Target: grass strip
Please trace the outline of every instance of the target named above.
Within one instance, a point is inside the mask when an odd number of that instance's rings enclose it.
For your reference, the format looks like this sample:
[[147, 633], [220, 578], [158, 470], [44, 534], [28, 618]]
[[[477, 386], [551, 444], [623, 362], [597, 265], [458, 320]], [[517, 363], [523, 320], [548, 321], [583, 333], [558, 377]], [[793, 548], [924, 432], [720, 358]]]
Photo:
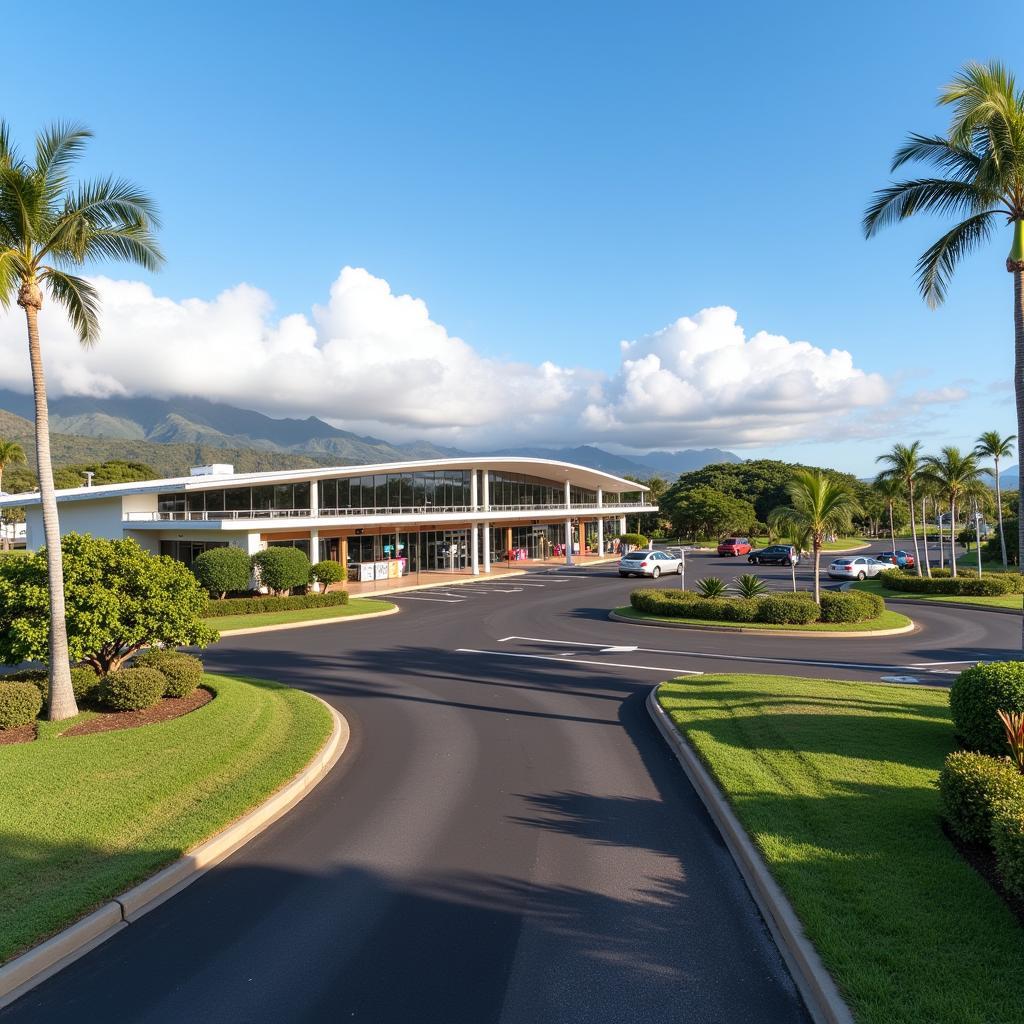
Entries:
[[638, 622], [658, 622], [675, 623], [697, 626], [707, 626], [770, 632], [801, 632], [805, 631], [826, 633], [845, 632], [867, 632], [876, 630], [899, 629], [912, 624], [912, 620], [906, 616], [888, 609], [876, 618], [857, 623], [813, 623], [797, 625], [756, 623], [741, 623], [733, 621], [686, 618], [671, 616], [660, 616], [639, 612], [630, 606], [623, 606], [614, 609], [615, 613], [625, 618], [634, 619]]
[[37, 742], [0, 747], [0, 776], [3, 780], [0, 836], [0, 962], [35, 944], [173, 861], [256, 806], [295, 776], [322, 746], [331, 731], [332, 719], [321, 703], [302, 691], [263, 681], [207, 675], [205, 684], [217, 692], [214, 701], [178, 719], [133, 729], [64, 738], [59, 734], [86, 716], [57, 723], [41, 723]]
[[337, 619], [363, 615], [387, 610], [395, 606], [387, 601], [361, 598], [353, 598], [345, 605], [320, 608], [296, 609], [286, 611], [224, 616], [205, 619], [204, 622], [214, 628], [221, 631], [300, 622]]
[[1024, 930], [990, 886], [963, 860], [941, 831], [935, 780], [954, 739], [948, 713], [948, 691], [922, 687], [899, 687], [791, 677], [729, 674], [678, 679], [661, 686], [658, 699], [715, 777], [794, 907], [861, 1024], [1017, 1024], [1024, 1021], [1024, 1003], [1015, 997], [1024, 984]]
[[877, 580], [866, 580], [862, 582], [854, 583], [852, 589], [861, 590], [879, 595], [886, 599], [894, 598], [958, 604], [973, 605], [981, 607], [989, 607], [1008, 608], [1021, 612], [1024, 607], [1024, 599], [1018, 594], [987, 596], [960, 596], [937, 594], [924, 594], [893, 590], [886, 587]]

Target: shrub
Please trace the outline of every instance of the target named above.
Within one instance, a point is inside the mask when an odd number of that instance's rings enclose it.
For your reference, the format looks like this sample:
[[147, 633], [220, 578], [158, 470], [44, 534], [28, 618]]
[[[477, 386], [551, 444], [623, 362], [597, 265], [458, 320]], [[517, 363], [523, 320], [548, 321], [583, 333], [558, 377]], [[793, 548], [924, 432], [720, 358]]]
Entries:
[[198, 658], [176, 650], [151, 649], [136, 656], [133, 666], [156, 670], [164, 675], [166, 682], [163, 696], [171, 698], [182, 698], [191, 695], [202, 680], [203, 674], [203, 664]]
[[1024, 576], [1011, 572], [985, 573], [980, 577], [966, 573], [953, 579], [948, 571], [933, 569], [933, 578], [919, 577], [897, 569], [890, 569], [876, 577], [885, 586], [896, 591], [927, 594], [957, 596], [998, 596], [1024, 593]]
[[258, 576], [260, 583], [275, 593], [287, 592], [294, 588], [308, 585], [310, 580], [311, 566], [308, 556], [300, 549], [288, 546], [272, 546], [252, 556], [252, 565]]
[[[87, 701], [100, 682], [100, 678], [91, 666], [72, 666], [70, 670], [74, 695], [77, 703]], [[22, 670], [3, 677], [2, 681], [21, 682], [31, 683], [39, 689], [42, 699], [44, 709], [48, 704], [48, 696], [49, 681], [47, 670]]]
[[139, 667], [122, 669], [111, 673], [104, 677], [98, 696], [103, 705], [114, 711], [125, 711], [140, 710], [157, 704], [163, 695], [167, 682], [163, 673], [152, 668]]
[[752, 573], [746, 573], [737, 577], [732, 586], [742, 598], [751, 598], [756, 597], [764, 593], [767, 589], [767, 585], [764, 580]]
[[809, 594], [771, 594], [758, 599], [759, 608], [757, 621], [768, 624], [800, 625], [813, 623], [819, 620], [820, 610]]
[[821, 600], [820, 621], [832, 623], [855, 623], [877, 618], [884, 610], [884, 601], [879, 595], [856, 591], [841, 592], [823, 591], [820, 596]]
[[39, 714], [43, 705], [43, 697], [39, 687], [31, 682], [5, 681], [10, 677], [5, 677], [4, 681], [0, 681], [0, 730], [11, 729], [31, 723]]
[[325, 586], [345, 581], [347, 577], [346, 567], [329, 559], [315, 564], [311, 568], [311, 579]]
[[1016, 801], [1024, 807], [1024, 778], [1010, 761], [969, 751], [955, 751], [947, 756], [938, 782], [942, 815], [954, 833], [966, 842], [988, 844], [991, 836], [993, 814], [997, 804], [1007, 801]]
[[203, 615], [212, 618], [233, 615], [247, 614], [337, 606], [348, 604], [349, 596], [346, 591], [337, 591], [331, 593], [288, 596], [264, 596], [245, 598], [233, 598], [212, 602], [207, 607]]
[[[1018, 563], [1018, 519], [1014, 517], [1005, 517], [1003, 526], [1008, 562], [1013, 565]], [[1002, 557], [1001, 548], [998, 533], [994, 531], [990, 537], [983, 544], [983, 558], [992, 561], [1000, 561]]]
[[1004, 755], [1007, 749], [1004, 729], [997, 713], [1000, 709], [1008, 711], [1024, 711], [1024, 661], [980, 664], [961, 672], [952, 685], [950, 692], [950, 708], [955, 730], [962, 745], [969, 749], [996, 756]]
[[252, 575], [252, 567], [249, 555], [240, 548], [227, 546], [208, 549], [197, 556], [191, 567], [193, 573], [202, 587], [212, 596], [223, 599], [228, 592], [245, 591], [249, 589]]
[[1024, 803], [1017, 800], [1009, 800], [996, 805], [992, 818], [991, 833], [991, 845], [996, 858], [997, 872], [1006, 890], [1017, 899], [1024, 899]]
[[710, 576], [698, 580], [695, 585], [697, 594], [702, 597], [707, 598], [721, 598], [727, 593], [727, 585], [720, 579], [716, 577]]
[[620, 544], [623, 549], [630, 548], [647, 548], [649, 541], [648, 537], [638, 533], [627, 533], [619, 535]]
[[80, 707], [93, 701], [97, 696], [101, 678], [91, 666], [85, 665], [81, 666], [72, 666], [71, 671], [72, 686], [75, 698]]

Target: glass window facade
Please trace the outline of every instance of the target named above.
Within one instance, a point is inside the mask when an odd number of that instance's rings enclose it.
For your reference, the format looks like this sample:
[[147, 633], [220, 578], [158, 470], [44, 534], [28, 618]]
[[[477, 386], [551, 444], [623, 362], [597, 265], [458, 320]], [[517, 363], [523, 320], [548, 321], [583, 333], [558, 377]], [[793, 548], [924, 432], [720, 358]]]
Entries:
[[160, 544], [160, 553], [181, 562], [190, 567], [198, 555], [207, 550], [228, 546], [228, 542], [211, 542], [207, 541], [201, 542], [182, 540], [162, 540]]
[[471, 501], [470, 470], [437, 470], [428, 472], [384, 474], [321, 480], [319, 484], [319, 504], [321, 511], [329, 514], [333, 510], [348, 512], [360, 511], [370, 514], [378, 511], [403, 509], [421, 510], [469, 509]]
[[158, 494], [158, 512], [171, 518], [177, 518], [208, 519], [242, 517], [251, 512], [257, 519], [284, 512], [308, 512], [310, 508], [310, 486], [308, 482], [250, 487], [239, 487], [183, 493]]
[[[536, 478], [521, 474], [492, 471], [490, 476], [489, 501], [491, 508], [524, 508], [565, 507], [565, 489], [563, 483]], [[597, 501], [595, 492], [593, 500]]]

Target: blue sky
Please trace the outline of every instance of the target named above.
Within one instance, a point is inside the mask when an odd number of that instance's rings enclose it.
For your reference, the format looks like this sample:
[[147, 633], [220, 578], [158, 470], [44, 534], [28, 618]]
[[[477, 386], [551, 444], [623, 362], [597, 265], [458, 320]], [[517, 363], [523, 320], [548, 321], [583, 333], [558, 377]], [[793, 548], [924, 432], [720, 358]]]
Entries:
[[[983, 19], [952, 3], [830, 5], [562, 4], [250, 4], [100, 5], [97, 18], [79, 19], [80, 6], [57, 2], [49, 8], [44, 74], [35, 48], [8, 48], [7, 81], [32, 85], [7, 92], [3, 111], [21, 140], [52, 118], [78, 118], [96, 131], [87, 167], [132, 176], [158, 197], [168, 266], [157, 276], [99, 267], [113, 276], [148, 282], [158, 297], [210, 300], [243, 282], [270, 296], [264, 321], [323, 307], [343, 265], [357, 267], [427, 304], [431, 320], [486, 360], [473, 372], [501, 377], [504, 362], [581, 368], [612, 379], [620, 368], [619, 340], [640, 338], [707, 307], [732, 306], [749, 337], [759, 330], [851, 353], [854, 368], [885, 378], [887, 402], [861, 408], [845, 429], [842, 400], [816, 401], [821, 430], [759, 420], [730, 431], [728, 415], [711, 431], [673, 422], [602, 432], [594, 415], [559, 418], [537, 410], [530, 441], [671, 447], [742, 441], [744, 454], [777, 454], [866, 472], [892, 439], [967, 444], [984, 428], [1012, 432], [1010, 281], [1002, 267], [1008, 237], [964, 264], [945, 307], [933, 313], [919, 300], [911, 274], [917, 255], [939, 231], [939, 221], [904, 225], [864, 242], [858, 222], [870, 192], [888, 180], [888, 160], [907, 131], [941, 132], [945, 117], [933, 104], [938, 88], [966, 60], [999, 57], [1024, 73], [1020, 5], [997, 2]], [[452, 431], [442, 409], [383, 417], [276, 394], [270, 378], [262, 389], [212, 394], [268, 411], [315, 413], [392, 437], [433, 436], [472, 446], [520, 436], [452, 399]], [[36, 15], [22, 7], [4, 14], [9, 37], [37, 30]], [[392, 394], [413, 384], [419, 369], [391, 380]], [[350, 366], [369, 378], [373, 365], [354, 352]], [[527, 373], [516, 387], [538, 390]], [[195, 390], [210, 393], [194, 368]]]

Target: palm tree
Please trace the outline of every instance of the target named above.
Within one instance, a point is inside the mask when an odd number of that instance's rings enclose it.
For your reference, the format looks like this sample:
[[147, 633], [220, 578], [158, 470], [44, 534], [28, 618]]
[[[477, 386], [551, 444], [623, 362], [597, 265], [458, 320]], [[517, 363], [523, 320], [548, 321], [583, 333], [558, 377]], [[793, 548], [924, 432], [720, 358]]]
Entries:
[[1008, 565], [1005, 540], [1003, 532], [1003, 518], [1001, 500], [1001, 485], [999, 473], [1000, 458], [1010, 458], [1013, 454], [1016, 435], [1010, 435], [1003, 437], [996, 431], [986, 431], [977, 440], [975, 451], [978, 456], [994, 459], [994, 475], [996, 498], [996, 509], [1002, 564], [1005, 569]]
[[903, 487], [901, 481], [896, 477], [882, 473], [873, 481], [873, 486], [886, 503], [889, 521], [891, 546], [894, 554], [896, 550], [894, 522], [894, 507], [896, 503], [903, 495]]
[[957, 576], [956, 546], [957, 503], [977, 493], [981, 486], [980, 479], [981, 472], [975, 452], [965, 454], [955, 447], [947, 446], [942, 449], [940, 456], [927, 456], [922, 460], [923, 473], [943, 494], [948, 502], [951, 523], [950, 552], [951, 569], [953, 577]]
[[[939, 175], [896, 182], [878, 192], [865, 213], [863, 227], [868, 238], [887, 225], [924, 213], [953, 214], [964, 217], [924, 252], [917, 262], [918, 289], [931, 307], [943, 303], [951, 277], [963, 257], [993, 237], [1001, 217], [1014, 233], [1005, 266], [1012, 275], [1014, 295], [1014, 384], [1017, 418], [1017, 436], [1024, 436], [1024, 92], [1018, 89], [1014, 77], [1003, 64], [994, 61], [987, 64], [968, 63], [940, 93], [938, 104], [953, 108], [948, 133], [937, 136], [910, 135], [893, 159], [892, 171], [914, 160], [933, 165]], [[1024, 552], [1024, 515], [1018, 517], [1018, 545]], [[1024, 449], [1018, 446], [1018, 469], [1024, 482]]]
[[82, 344], [89, 347], [99, 339], [99, 295], [90, 281], [69, 272], [93, 260], [131, 261], [153, 271], [163, 262], [152, 231], [159, 223], [152, 199], [131, 183], [111, 177], [75, 184], [69, 175], [92, 133], [79, 125], [57, 124], [43, 131], [35, 140], [34, 164], [24, 160], [11, 143], [7, 124], [0, 120], [0, 305], [9, 310], [13, 300], [25, 312], [35, 407], [35, 442], [48, 572], [50, 617], [49, 640], [49, 718], [61, 720], [77, 713], [70, 676], [64, 605], [63, 570], [59, 527], [50, 454], [47, 399], [37, 316], [46, 295], [64, 309]]
[[925, 574], [928, 578], [932, 578], [928, 539], [928, 524], [927, 505], [933, 489], [929, 481], [922, 479], [918, 482], [917, 491], [921, 501], [921, 524], [922, 538], [921, 542], [923, 553]]
[[804, 531], [810, 534], [814, 561], [814, 599], [820, 605], [820, 553], [825, 536], [831, 532], [841, 533], [850, 529], [853, 515], [860, 511], [860, 505], [854, 493], [845, 483], [821, 470], [797, 469], [787, 488], [790, 505], [774, 510], [772, 517], [776, 522], [787, 525], [793, 537]]
[[878, 479], [898, 481], [907, 494], [910, 514], [910, 521], [914, 550], [917, 575], [922, 576], [921, 556], [918, 545], [915, 506], [915, 489], [916, 477], [920, 469], [921, 455], [921, 442], [915, 441], [911, 445], [895, 444], [891, 451], [876, 458], [876, 463], [885, 463], [887, 468], [880, 473]]

